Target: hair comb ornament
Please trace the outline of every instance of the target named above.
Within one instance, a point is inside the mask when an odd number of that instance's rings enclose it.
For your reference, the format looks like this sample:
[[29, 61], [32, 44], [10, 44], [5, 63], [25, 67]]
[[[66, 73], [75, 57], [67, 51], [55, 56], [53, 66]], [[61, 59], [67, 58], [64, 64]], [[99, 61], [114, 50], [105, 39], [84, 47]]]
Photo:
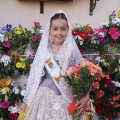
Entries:
[[58, 10], [54, 13], [56, 14], [65, 13], [61, 10]]

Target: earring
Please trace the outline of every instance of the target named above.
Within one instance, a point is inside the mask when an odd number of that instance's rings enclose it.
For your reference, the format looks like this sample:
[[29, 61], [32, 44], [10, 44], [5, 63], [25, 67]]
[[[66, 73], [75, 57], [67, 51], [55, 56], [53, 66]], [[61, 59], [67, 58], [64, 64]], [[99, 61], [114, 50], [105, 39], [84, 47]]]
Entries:
[[53, 41], [52, 35], [50, 33], [49, 35], [49, 43], [51, 44]]

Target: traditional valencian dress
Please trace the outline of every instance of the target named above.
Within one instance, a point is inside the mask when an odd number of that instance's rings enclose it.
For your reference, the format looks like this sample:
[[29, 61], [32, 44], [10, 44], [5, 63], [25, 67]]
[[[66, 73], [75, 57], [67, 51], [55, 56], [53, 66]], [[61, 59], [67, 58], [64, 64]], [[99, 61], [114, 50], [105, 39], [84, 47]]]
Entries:
[[[33, 99], [31, 106], [30, 106], [27, 114], [25, 118], [25, 120], [72, 120], [72, 118], [68, 113], [67, 107], [69, 103], [66, 100], [63, 96], [58, 88], [49, 74], [45, 68], [45, 74], [42, 79], [42, 83], [41, 81], [40, 86], [38, 89]], [[72, 58], [76, 58], [76, 60], [77, 60], [77, 55], [75, 50], [74, 50], [68, 66], [69, 67], [74, 65], [74, 59]], [[58, 63], [59, 65], [59, 61], [56, 60]], [[81, 61], [77, 61], [79, 63]]]

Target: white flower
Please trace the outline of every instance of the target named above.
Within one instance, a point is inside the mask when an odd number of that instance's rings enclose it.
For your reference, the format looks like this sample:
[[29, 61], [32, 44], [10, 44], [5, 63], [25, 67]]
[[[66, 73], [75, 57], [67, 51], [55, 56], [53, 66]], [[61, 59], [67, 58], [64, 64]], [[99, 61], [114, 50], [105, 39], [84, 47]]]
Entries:
[[10, 57], [6, 55], [3, 55], [0, 60], [0, 61], [4, 63], [4, 66], [7, 66], [11, 61]]
[[75, 24], [74, 23], [73, 28], [77, 29], [81, 27], [81, 25], [79, 24]]
[[44, 32], [43, 28], [42, 30], [41, 28], [39, 31], [40, 34], [43, 34]]
[[105, 37], [105, 33], [104, 32], [100, 32], [98, 35], [102, 36], [100, 37]]
[[113, 23], [120, 23], [120, 19], [119, 18], [115, 18], [113, 21]]
[[101, 59], [99, 56], [94, 59], [99, 62], [100, 62], [100, 58]]
[[4, 39], [4, 34], [0, 33], [0, 41], [3, 42], [5, 38]]
[[12, 107], [11, 113], [13, 113], [13, 114], [18, 112], [18, 111], [17, 107]]
[[10, 111], [12, 114], [17, 113], [19, 112], [17, 107], [9, 106], [8, 111]]
[[115, 24], [118, 22], [115, 20], [113, 20], [112, 23]]
[[120, 58], [118, 61], [120, 65]]
[[17, 88], [19, 87], [15, 87], [11, 90], [16, 94], [17, 94], [21, 91]]
[[8, 112], [9, 110], [11, 112], [13, 108], [13, 106], [9, 106], [8, 108]]
[[78, 35], [77, 34], [74, 38], [76, 39], [74, 40], [78, 39], [79, 40], [84, 40]]
[[80, 41], [80, 45], [83, 45], [83, 41]]
[[101, 23], [100, 28], [104, 28], [102, 27], [104, 26], [108, 27], [109, 26], [109, 22], [105, 22], [107, 23]]
[[120, 83], [117, 81], [118, 82], [112, 81], [115, 85], [116, 87], [120, 87]]
[[96, 40], [92, 40], [91, 43], [93, 44], [97, 44], [97, 41]]
[[22, 96], [25, 96], [26, 94], [26, 90], [22, 90], [21, 93]]

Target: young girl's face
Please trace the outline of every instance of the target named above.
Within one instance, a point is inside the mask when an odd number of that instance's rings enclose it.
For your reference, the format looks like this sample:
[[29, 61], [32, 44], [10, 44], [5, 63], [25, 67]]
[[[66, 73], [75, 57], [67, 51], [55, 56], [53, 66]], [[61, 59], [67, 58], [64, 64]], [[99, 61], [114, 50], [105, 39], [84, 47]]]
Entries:
[[66, 20], [62, 19], [55, 19], [57, 20], [52, 20], [51, 24], [50, 33], [53, 39], [54, 43], [58, 44], [58, 45], [63, 43], [67, 35], [68, 31], [68, 25]]

